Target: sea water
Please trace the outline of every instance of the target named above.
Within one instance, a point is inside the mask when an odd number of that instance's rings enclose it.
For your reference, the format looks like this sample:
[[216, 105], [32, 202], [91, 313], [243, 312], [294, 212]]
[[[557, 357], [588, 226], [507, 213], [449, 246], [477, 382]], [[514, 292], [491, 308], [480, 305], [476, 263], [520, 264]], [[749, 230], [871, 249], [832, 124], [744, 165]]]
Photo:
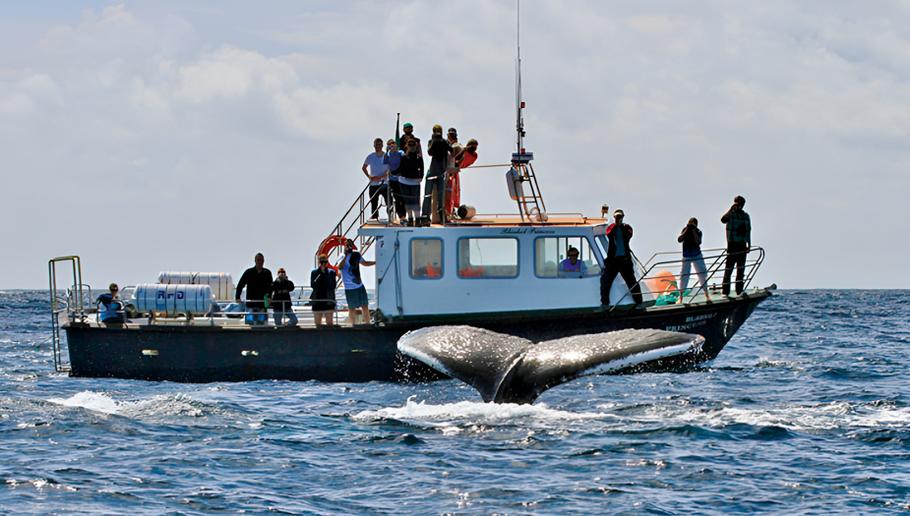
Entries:
[[604, 514], [910, 514], [910, 406], [908, 398], [910, 351], [910, 291], [781, 291], [760, 306], [714, 362], [680, 374], [648, 374], [584, 378], [546, 391], [533, 406], [484, 404], [475, 390], [455, 380], [418, 384], [377, 383], [355, 384], [271, 381], [201, 384], [70, 378], [54, 370], [47, 292], [0, 292], [0, 513], [17, 515], [386, 514], [480, 514], [523, 515]]

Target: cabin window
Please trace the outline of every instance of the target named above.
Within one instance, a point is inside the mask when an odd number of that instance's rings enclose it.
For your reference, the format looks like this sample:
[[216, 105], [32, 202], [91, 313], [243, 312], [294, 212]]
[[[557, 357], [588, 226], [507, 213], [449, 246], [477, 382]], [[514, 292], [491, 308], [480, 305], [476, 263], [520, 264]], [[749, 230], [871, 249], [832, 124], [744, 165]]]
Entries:
[[463, 238], [458, 240], [458, 276], [462, 278], [507, 278], [518, 277], [518, 241], [514, 238]]
[[[575, 278], [597, 276], [601, 273], [601, 268], [587, 237], [576, 236], [578, 237], [540, 237], [535, 240], [535, 273], [538, 277], [549, 278]], [[571, 263], [569, 253], [570, 249], [577, 250], [579, 255], [575, 264]]]
[[442, 277], [443, 267], [443, 243], [441, 239], [437, 238], [414, 238], [410, 240], [410, 274], [412, 278], [418, 278], [437, 279]]

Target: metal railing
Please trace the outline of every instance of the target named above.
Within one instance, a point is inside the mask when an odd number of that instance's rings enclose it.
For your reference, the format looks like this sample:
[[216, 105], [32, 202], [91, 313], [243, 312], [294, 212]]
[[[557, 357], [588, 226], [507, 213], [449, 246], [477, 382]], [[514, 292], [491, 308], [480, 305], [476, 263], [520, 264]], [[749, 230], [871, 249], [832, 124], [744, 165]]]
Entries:
[[[323, 242], [333, 237], [348, 238], [354, 241], [360, 253], [364, 254], [372, 244], [374, 240], [372, 237], [357, 235], [356, 230], [363, 226], [368, 221], [367, 210], [371, 210], [370, 204], [372, 200], [369, 194], [369, 184], [355, 200]], [[328, 254], [330, 263], [338, 264], [345, 254], [343, 244], [330, 249]], [[317, 249], [314, 258], [314, 265], [318, 268], [318, 255], [321, 249]], [[392, 207], [385, 203], [385, 212], [390, 213]], [[382, 191], [377, 191], [374, 197], [380, 197]], [[355, 234], [350, 236], [352, 229]], [[380, 205], [380, 212], [384, 205]]]
[[[68, 320], [75, 321], [77, 317], [84, 323], [86, 316], [84, 291], [88, 290], [89, 300], [91, 296], [91, 288], [82, 283], [81, 272], [81, 260], [77, 255], [52, 258], [48, 264], [52, 326], [52, 335], [55, 372], [67, 372], [71, 370], [71, 366], [64, 364], [62, 353], [62, 341], [60, 329], [60, 316], [66, 313]], [[58, 290], [57, 273], [57, 264], [62, 262], [70, 262], [72, 269], [72, 288], [67, 290], [65, 296]]]
[[[656, 298], [676, 291], [685, 306], [695, 301], [696, 296], [703, 293], [709, 295], [704, 289], [694, 267], [690, 267], [687, 289], [690, 293], [687, 297], [678, 289], [679, 285], [678, 281], [684, 259], [680, 257], [680, 253], [677, 251], [656, 253], [643, 264], [636, 259], [636, 264], [640, 277], [636, 284], [640, 287], [642, 294], [650, 294]], [[725, 248], [704, 249], [702, 253], [706, 268], [706, 282], [713, 294], [723, 290], [724, 284], [723, 278], [725, 273], [728, 254]], [[765, 253], [762, 247], [752, 247], [745, 260], [743, 279], [743, 293], [749, 288], [756, 273], [763, 262]], [[729, 291], [735, 291], [737, 272], [734, 267], [728, 283]], [[632, 294], [631, 289], [611, 307], [611, 312], [622, 301]], [[666, 276], [666, 272], [672, 275], [673, 281]], [[671, 256], [675, 257], [672, 259], [663, 259]]]

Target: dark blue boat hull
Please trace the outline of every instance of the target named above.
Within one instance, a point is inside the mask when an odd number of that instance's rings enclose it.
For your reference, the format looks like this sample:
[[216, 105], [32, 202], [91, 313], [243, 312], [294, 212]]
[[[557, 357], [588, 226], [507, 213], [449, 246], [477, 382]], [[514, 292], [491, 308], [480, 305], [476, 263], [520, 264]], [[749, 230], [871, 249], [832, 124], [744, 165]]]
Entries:
[[239, 328], [187, 326], [132, 326], [127, 328], [101, 327], [72, 323], [65, 325], [72, 377], [103, 377], [182, 382], [244, 381], [268, 379], [301, 381], [350, 382], [419, 380], [439, 378], [436, 372], [397, 353], [397, 341], [407, 331], [432, 325], [465, 324], [538, 341], [549, 340], [572, 335], [606, 332], [628, 328], [650, 328], [699, 334], [706, 339], [699, 353], [644, 364], [638, 370], [672, 370], [691, 366], [715, 358], [760, 302], [770, 296], [770, 292], [762, 291], [752, 295], [711, 304], [654, 308], [644, 311], [610, 311], [599, 309], [460, 315], [384, 320], [375, 326], [351, 327], [267, 327]]

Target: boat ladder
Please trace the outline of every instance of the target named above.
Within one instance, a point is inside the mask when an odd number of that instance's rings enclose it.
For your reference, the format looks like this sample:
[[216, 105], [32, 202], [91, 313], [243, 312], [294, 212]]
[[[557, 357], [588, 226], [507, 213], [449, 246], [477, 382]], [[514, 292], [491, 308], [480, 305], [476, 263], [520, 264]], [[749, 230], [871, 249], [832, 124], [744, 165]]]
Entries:
[[[368, 185], [355, 200], [336, 225], [333, 230], [323, 243], [334, 242], [331, 246], [321, 245], [314, 256], [314, 267], [318, 267], [318, 256], [325, 246], [331, 264], [339, 264], [344, 256], [343, 240], [347, 238], [353, 239], [358, 250], [363, 256], [375, 241], [372, 237], [357, 235], [357, 230], [367, 223], [371, 200]], [[392, 206], [380, 206], [380, 213], [385, 213], [390, 217], [392, 213]], [[376, 195], [381, 200], [380, 191]]]
[[[68, 359], [64, 362], [62, 354], [62, 339], [60, 328], [62, 319], [75, 322], [77, 318], [84, 323], [86, 316], [85, 308], [86, 304], [86, 293], [90, 304], [91, 290], [89, 286], [82, 283], [81, 272], [81, 261], [77, 255], [53, 258], [48, 262], [52, 327], [52, 338], [54, 351], [55, 371], [60, 372], [67, 372], [71, 370]], [[69, 262], [72, 269], [72, 287], [63, 292], [58, 289], [57, 276], [57, 264]]]

